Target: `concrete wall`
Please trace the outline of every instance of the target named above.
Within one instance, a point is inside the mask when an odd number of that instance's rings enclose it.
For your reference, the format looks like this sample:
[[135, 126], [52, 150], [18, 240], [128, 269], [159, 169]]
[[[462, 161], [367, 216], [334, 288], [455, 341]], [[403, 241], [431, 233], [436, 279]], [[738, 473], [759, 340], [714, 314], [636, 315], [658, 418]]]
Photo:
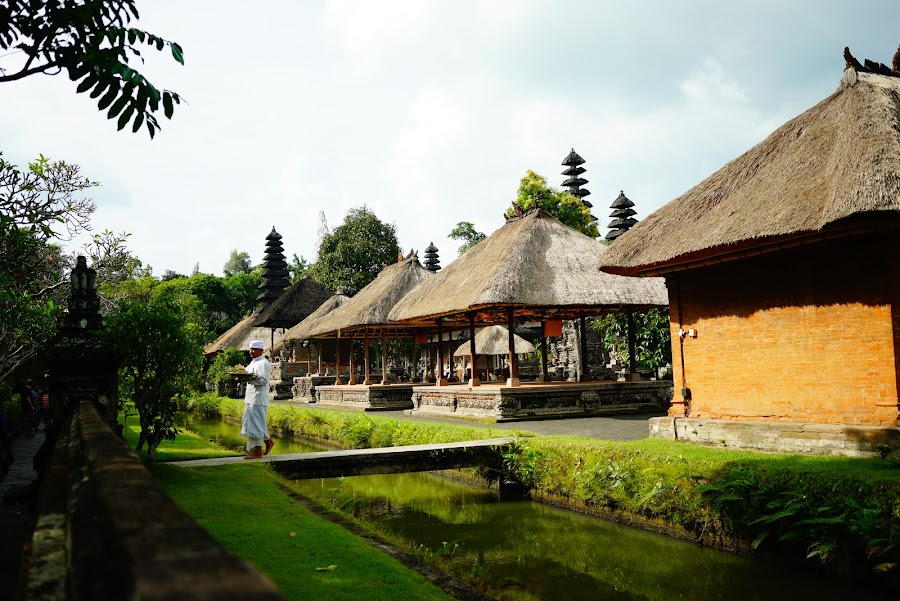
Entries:
[[782, 421], [776, 422], [659, 417], [650, 419], [650, 437], [660, 437], [699, 443], [710, 446], [738, 448], [777, 452], [868, 457], [900, 457], [900, 428], [890, 428], [866, 426], [845, 426], [826, 424], [808, 424]]
[[[886, 232], [793, 249], [668, 276], [670, 301], [675, 399], [669, 416], [678, 417], [779, 421], [897, 427], [900, 410], [898, 403], [900, 320], [900, 246], [895, 233]], [[684, 386], [690, 389], [692, 399], [683, 405], [680, 392]], [[679, 338], [678, 330], [695, 330], [696, 337]]]

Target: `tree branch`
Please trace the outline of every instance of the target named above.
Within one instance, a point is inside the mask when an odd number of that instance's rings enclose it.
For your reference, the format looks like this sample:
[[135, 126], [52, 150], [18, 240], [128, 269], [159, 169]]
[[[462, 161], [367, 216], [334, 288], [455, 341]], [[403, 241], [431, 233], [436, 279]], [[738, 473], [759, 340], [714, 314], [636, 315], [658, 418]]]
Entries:
[[11, 75], [6, 75], [0, 76], [0, 83], [15, 81], [37, 73], [40, 73], [52, 68], [62, 68], [58, 61], [51, 61], [49, 63], [29, 69], [23, 69], [23, 70]]

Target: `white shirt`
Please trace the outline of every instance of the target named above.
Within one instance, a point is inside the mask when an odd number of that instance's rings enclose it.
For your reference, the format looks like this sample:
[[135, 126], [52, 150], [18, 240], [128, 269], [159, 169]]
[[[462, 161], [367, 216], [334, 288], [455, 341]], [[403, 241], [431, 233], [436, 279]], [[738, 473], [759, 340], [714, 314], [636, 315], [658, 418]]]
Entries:
[[261, 355], [252, 359], [251, 361], [245, 368], [246, 373], [255, 375], [256, 377], [248, 381], [245, 396], [245, 403], [249, 405], [254, 405], [269, 406], [269, 381], [271, 370], [271, 365], [265, 356]]

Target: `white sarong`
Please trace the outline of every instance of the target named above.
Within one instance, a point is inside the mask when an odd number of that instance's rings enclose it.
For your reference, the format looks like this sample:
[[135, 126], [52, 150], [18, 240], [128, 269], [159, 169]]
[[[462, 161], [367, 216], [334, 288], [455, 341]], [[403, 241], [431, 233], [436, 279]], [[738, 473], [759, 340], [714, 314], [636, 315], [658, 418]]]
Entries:
[[263, 441], [270, 438], [266, 421], [267, 407], [262, 405], [254, 404], [246, 404], [242, 419], [241, 435], [248, 437], [247, 446], [247, 450], [250, 451], [255, 447], [263, 446]]

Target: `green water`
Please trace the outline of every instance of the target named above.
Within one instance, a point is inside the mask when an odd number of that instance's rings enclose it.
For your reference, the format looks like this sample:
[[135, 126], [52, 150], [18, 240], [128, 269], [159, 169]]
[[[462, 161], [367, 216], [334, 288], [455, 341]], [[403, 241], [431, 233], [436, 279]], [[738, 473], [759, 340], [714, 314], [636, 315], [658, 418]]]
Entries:
[[[472, 581], [487, 581], [503, 587], [514, 598], [560, 600], [687, 600], [772, 601], [813, 599], [817, 601], [879, 600], [893, 598], [817, 577], [588, 516], [525, 500], [501, 501], [498, 493], [426, 473], [414, 473], [298, 481], [302, 492], [326, 505], [339, 508], [408, 540], [423, 555], [443, 555], [458, 566]], [[227, 446], [242, 445], [238, 425], [193, 421], [191, 426], [203, 435], [219, 437]], [[294, 441], [279, 440], [273, 452], [297, 452], [321, 450], [320, 446]]]

